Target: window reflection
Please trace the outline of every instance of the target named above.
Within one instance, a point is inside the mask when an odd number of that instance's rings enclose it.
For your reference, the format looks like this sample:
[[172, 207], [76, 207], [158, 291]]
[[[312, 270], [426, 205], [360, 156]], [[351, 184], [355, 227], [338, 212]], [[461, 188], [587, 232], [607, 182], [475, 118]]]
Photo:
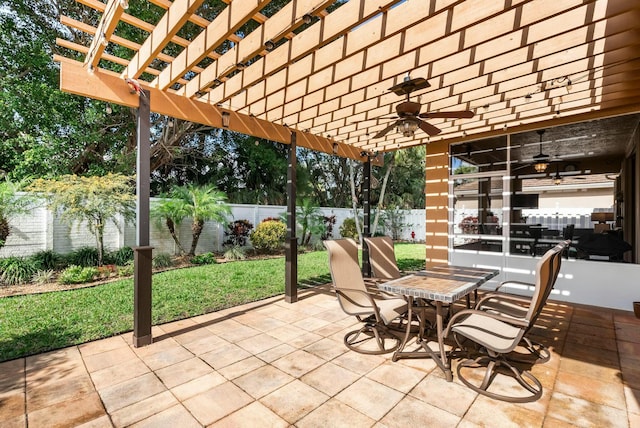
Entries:
[[[623, 199], [620, 195], [619, 160], [610, 156], [595, 160], [589, 144], [595, 134], [583, 135], [576, 126], [550, 129], [543, 133], [534, 131], [472, 142], [467, 142], [451, 146], [450, 189], [452, 196], [450, 226], [454, 249], [464, 249], [499, 252], [527, 256], [539, 256], [562, 240], [572, 239], [568, 257], [592, 260], [621, 261], [630, 246], [624, 245], [622, 229]], [[541, 152], [547, 155], [549, 164], [544, 172], [537, 172], [533, 167], [535, 156]]]

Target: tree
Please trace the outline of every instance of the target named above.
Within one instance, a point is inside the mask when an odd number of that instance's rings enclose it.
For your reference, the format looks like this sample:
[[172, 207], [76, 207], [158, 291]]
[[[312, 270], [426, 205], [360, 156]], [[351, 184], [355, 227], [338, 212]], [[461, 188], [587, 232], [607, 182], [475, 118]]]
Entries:
[[181, 256], [185, 253], [184, 247], [181, 244], [177, 235], [176, 228], [188, 214], [185, 204], [179, 200], [169, 198], [165, 198], [153, 206], [151, 210], [151, 216], [160, 222], [164, 221], [175, 244]]
[[18, 215], [27, 212], [31, 201], [29, 197], [18, 195], [17, 193], [24, 184], [21, 182], [15, 183], [10, 181], [7, 177], [5, 180], [0, 183], [0, 249], [4, 246], [11, 231], [9, 221], [12, 216]]
[[28, 189], [42, 194], [46, 200], [50, 210], [54, 212], [61, 212], [61, 220], [71, 223], [75, 221], [86, 223], [89, 230], [95, 237], [98, 254], [98, 265], [103, 265], [104, 245], [104, 230], [107, 222], [112, 221], [117, 227], [116, 216], [121, 214], [127, 222], [135, 217], [135, 197], [132, 191], [135, 187], [132, 177], [119, 174], [108, 174], [104, 176], [81, 177], [74, 175], [64, 175], [57, 179], [38, 179], [28, 186]]
[[175, 208], [176, 212], [185, 213], [187, 217], [191, 217], [192, 221], [192, 238], [191, 247], [188, 255], [194, 256], [199, 238], [202, 232], [206, 220], [213, 220], [220, 223], [225, 223], [227, 220], [227, 216], [231, 214], [231, 210], [229, 206], [226, 202], [227, 196], [212, 185], [202, 186], [189, 185], [174, 188], [169, 196], [175, 199], [178, 206]]

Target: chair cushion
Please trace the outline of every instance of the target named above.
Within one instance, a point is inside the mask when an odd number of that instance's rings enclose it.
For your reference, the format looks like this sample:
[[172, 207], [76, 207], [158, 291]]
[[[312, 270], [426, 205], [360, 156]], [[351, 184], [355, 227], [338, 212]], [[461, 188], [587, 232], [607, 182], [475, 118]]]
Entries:
[[489, 349], [499, 353], [507, 353], [511, 351], [516, 347], [522, 336], [522, 329], [493, 318], [474, 313], [462, 321], [456, 324], [452, 328], [453, 331], [472, 340]]

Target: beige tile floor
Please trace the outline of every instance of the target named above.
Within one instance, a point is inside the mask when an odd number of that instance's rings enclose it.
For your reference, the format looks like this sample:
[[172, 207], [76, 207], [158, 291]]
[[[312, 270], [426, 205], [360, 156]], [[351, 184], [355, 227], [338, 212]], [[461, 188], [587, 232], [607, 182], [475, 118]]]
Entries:
[[342, 343], [343, 334], [354, 326], [354, 319], [343, 314], [333, 296], [324, 287], [300, 292], [300, 302], [287, 305], [281, 297], [154, 327], [154, 344], [141, 348], [131, 347], [131, 333], [16, 360], [0, 363], [0, 426], [5, 427], [193, 427], [402, 427], [410, 426], [457, 427], [491, 426], [496, 427], [566, 427], [640, 427], [640, 322], [632, 313], [550, 302], [535, 329], [536, 338], [552, 347], [552, 360], [532, 368], [545, 387], [543, 397], [535, 403], [513, 404], [492, 400], [470, 391], [454, 375], [454, 382], [446, 382], [441, 372], [429, 358], [392, 362], [390, 356], [370, 356], [348, 351]]

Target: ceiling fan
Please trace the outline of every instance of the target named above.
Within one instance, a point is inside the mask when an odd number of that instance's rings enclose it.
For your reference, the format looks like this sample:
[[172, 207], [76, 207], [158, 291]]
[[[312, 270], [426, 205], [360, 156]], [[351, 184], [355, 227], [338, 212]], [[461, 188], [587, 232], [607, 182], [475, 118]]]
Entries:
[[430, 85], [425, 78], [418, 78], [412, 79], [407, 75], [402, 82], [393, 86], [389, 90], [400, 96], [405, 95], [407, 100], [395, 106], [398, 115], [391, 118], [398, 119], [374, 135], [374, 138], [381, 138], [395, 128], [400, 133], [406, 137], [413, 137], [418, 128], [422, 129], [426, 133], [430, 136], [439, 134], [441, 130], [435, 126], [428, 123], [420, 119], [437, 118], [471, 118], [475, 115], [471, 110], [439, 112], [432, 112], [420, 113], [421, 103], [409, 101], [411, 92], [429, 87]]

